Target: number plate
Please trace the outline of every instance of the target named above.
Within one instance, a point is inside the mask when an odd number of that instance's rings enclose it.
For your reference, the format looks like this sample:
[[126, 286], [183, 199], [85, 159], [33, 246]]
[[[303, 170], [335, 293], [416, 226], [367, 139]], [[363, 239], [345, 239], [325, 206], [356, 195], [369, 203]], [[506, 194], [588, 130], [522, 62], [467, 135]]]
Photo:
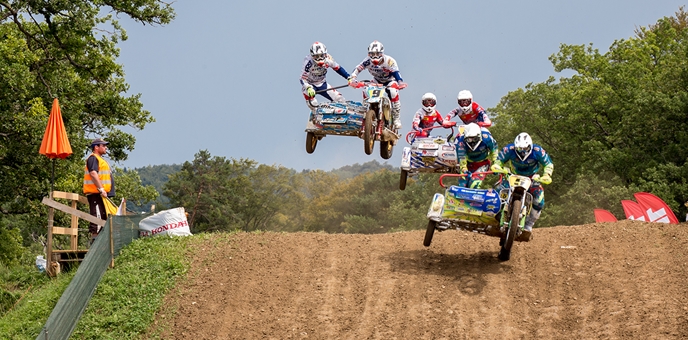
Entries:
[[429, 165], [431, 165], [435, 163], [435, 157], [430, 156], [421, 157], [421, 158], [424, 164]]

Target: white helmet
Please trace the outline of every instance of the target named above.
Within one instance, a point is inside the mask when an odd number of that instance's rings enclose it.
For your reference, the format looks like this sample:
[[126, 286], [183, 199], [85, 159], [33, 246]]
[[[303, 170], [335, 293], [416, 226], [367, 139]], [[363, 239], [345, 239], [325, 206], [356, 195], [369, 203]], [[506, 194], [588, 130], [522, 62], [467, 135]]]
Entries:
[[320, 66], [322, 66], [325, 62], [325, 60], [327, 56], [327, 51], [326, 46], [322, 43], [317, 41], [311, 46], [310, 50], [310, 54], [313, 60]]
[[378, 65], [382, 63], [384, 54], [384, 48], [383, 44], [376, 40], [369, 45], [368, 50], [368, 55], [371, 59], [374, 65]]
[[471, 150], [475, 150], [482, 140], [482, 132], [480, 127], [475, 123], [470, 123], [464, 128], [463, 135], [463, 141]]
[[467, 90], [463, 90], [458, 93], [457, 100], [459, 106], [463, 112], [464, 114], [469, 112], [472, 108], [473, 97], [471, 92]]
[[514, 141], [515, 150], [519, 158], [523, 161], [529, 156], [532, 151], [532, 145], [533, 145], [531, 137], [528, 133], [523, 132], [516, 137]]
[[432, 93], [426, 93], [422, 96], [422, 100], [421, 103], [422, 103], [423, 109], [426, 113], [426, 115], [429, 115], [435, 112], [436, 104], [436, 96]]

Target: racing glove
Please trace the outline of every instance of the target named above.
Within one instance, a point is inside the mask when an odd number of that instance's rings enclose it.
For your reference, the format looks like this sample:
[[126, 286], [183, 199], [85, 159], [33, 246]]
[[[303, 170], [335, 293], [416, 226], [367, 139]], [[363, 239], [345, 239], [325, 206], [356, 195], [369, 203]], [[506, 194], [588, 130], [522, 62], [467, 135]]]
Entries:
[[356, 78], [357, 79], [355, 75], [351, 75], [347, 78], [348, 82], [348, 85], [354, 87], [356, 87], [355, 86], [357, 82]]
[[313, 87], [311, 86], [309, 86], [306, 91], [306, 94], [310, 97], [314, 97], [315, 95], [315, 91]]
[[492, 171], [496, 173], [509, 173], [509, 172], [508, 168], [504, 168], [499, 164], [496, 163], [491, 166], [491, 171]]
[[544, 174], [544, 175], [540, 177], [539, 181], [543, 184], [551, 184], [552, 180], [551, 176], [548, 174]]
[[456, 122], [454, 121], [450, 121], [447, 120], [443, 121], [442, 125], [444, 128], [448, 128], [452, 127], [456, 125]]
[[399, 82], [398, 84], [398, 88], [399, 90], [403, 89], [407, 87], [407, 83], [403, 82]]

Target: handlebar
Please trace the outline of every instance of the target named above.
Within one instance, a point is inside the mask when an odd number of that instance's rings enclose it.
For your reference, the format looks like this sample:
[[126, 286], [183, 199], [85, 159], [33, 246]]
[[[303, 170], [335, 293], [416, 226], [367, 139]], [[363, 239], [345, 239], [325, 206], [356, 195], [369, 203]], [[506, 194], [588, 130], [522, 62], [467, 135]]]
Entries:
[[[412, 144], [412, 143], [415, 138], [418, 131], [416, 130], [412, 130], [408, 132], [406, 136], [406, 140], [408, 144]], [[420, 129], [423, 131], [429, 131], [433, 129], [443, 127], [442, 125], [433, 125], [433, 126], [426, 128]], [[455, 131], [453, 126], [451, 126], [451, 134], [448, 136], [453, 136]]]
[[[466, 174], [454, 174], [448, 173], [450, 174], [442, 174], [439, 179], [439, 183], [442, 188], [446, 188], [446, 186], [443, 182], [444, 178], [449, 177], [457, 177], [461, 178], [462, 177], [466, 177]], [[495, 172], [491, 171], [486, 171], [484, 172], [477, 172], [471, 173], [471, 177], [478, 175], [481, 175], [496, 174]], [[500, 172], [500, 180], [502, 179], [502, 175]]]
[[349, 86], [351, 86], [357, 89], [366, 86], [375, 86], [387, 88], [389, 87], [394, 88], [400, 90], [406, 88], [406, 86], [401, 86], [395, 81], [390, 84], [386, 85], [384, 85], [372, 80], [363, 80], [359, 81], [356, 81], [352, 82]]

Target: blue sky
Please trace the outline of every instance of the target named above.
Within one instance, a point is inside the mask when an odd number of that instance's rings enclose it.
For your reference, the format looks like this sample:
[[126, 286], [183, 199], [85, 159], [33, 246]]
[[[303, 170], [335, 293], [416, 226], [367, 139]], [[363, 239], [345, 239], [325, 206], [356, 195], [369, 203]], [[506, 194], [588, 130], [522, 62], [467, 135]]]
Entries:
[[[319, 142], [313, 155], [305, 153], [305, 129], [308, 113], [298, 81], [303, 60], [314, 40], [323, 42], [337, 62], [350, 72], [365, 57], [368, 44], [375, 39], [383, 42], [386, 53], [396, 59], [408, 88], [401, 91], [403, 131], [407, 132], [424, 92], [434, 92], [438, 99], [437, 108], [443, 115], [456, 106], [456, 94], [466, 88], [473, 93], [475, 101], [488, 109], [496, 106], [500, 99], [510, 91], [544, 81], [550, 76], [558, 78], [572, 74], [555, 72], [547, 57], [558, 52], [560, 44], [590, 44], [604, 53], [614, 41], [633, 37], [635, 28], [655, 23], [660, 18], [673, 15], [686, 2], [669, 0], [544, 1], [536, 0], [506, 1], [415, 1], [376, 2], [360, 1], [294, 3], [290, 1], [272, 1], [180, 0], [173, 4], [178, 17], [168, 26], [143, 26], [125, 18], [120, 19], [130, 38], [120, 44], [121, 54], [118, 62], [124, 65], [126, 81], [131, 85], [129, 95], [140, 93], [144, 108], [152, 113], [156, 121], [140, 131], [127, 128], [137, 139], [136, 148], [120, 166], [135, 168], [148, 165], [177, 164], [192, 160], [199, 150], [208, 150], [212, 155], [238, 159], [247, 158], [269, 165], [280, 165], [298, 170], [307, 169], [331, 170], [346, 165], [376, 160], [398, 166], [404, 141], [398, 143], [390, 160], [380, 158], [377, 142], [372, 156], [364, 154], [362, 140], [355, 137], [328, 136]], [[360, 90], [345, 88], [340, 90], [347, 100], [361, 101]], [[344, 79], [330, 70], [327, 81], [334, 86], [345, 84]], [[358, 79], [370, 79], [365, 70]]]

